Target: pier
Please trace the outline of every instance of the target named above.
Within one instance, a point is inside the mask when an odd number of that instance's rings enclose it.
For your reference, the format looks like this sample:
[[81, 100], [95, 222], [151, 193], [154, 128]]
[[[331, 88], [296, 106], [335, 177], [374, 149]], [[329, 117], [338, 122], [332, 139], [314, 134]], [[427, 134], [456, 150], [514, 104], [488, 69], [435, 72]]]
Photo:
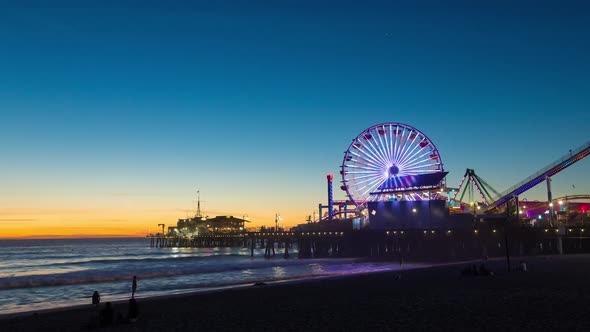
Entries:
[[488, 257], [539, 255], [590, 253], [590, 227], [558, 227], [554, 228], [508, 227], [494, 227], [483, 223], [480, 227], [469, 229], [403, 229], [332, 232], [250, 232], [239, 235], [217, 235], [199, 236], [189, 239], [177, 237], [154, 235], [150, 237], [150, 246], [160, 248], [180, 247], [185, 248], [235, 247], [249, 248], [252, 258], [264, 249], [263, 256], [269, 258], [277, 256], [289, 259], [294, 252], [300, 258], [319, 258], [360, 257], [385, 258], [395, 260], [429, 260], [434, 261], [476, 259]]
[[[196, 248], [229, 247], [248, 248], [252, 257], [263, 251], [264, 257], [269, 258], [279, 255], [289, 259], [295, 252], [299, 258], [364, 257], [398, 260], [401, 265], [404, 259], [434, 261], [462, 260], [489, 257], [579, 253], [590, 253], [590, 222], [589, 203], [571, 201], [590, 198], [590, 195], [569, 195], [554, 200], [551, 188], [551, 177], [590, 155], [590, 142], [581, 145], [501, 193], [495, 189], [472, 169], [468, 168], [457, 189], [446, 186], [447, 172], [443, 167], [440, 152], [429, 138], [417, 128], [401, 123], [389, 122], [375, 125], [363, 130], [351, 143], [345, 153], [340, 173], [342, 177], [340, 189], [346, 193], [347, 200], [335, 201], [333, 195], [333, 174], [326, 175], [328, 205], [319, 204], [319, 219], [308, 217], [306, 224], [300, 224], [289, 231], [279, 228], [280, 213], [275, 214], [275, 228], [262, 227], [256, 232], [247, 232], [245, 225], [250, 222], [246, 215], [240, 217], [228, 216], [204, 217], [200, 210], [200, 195], [198, 190], [197, 213], [192, 217], [178, 220], [176, 226], [169, 226], [167, 233], [163, 223], [161, 233], [150, 235], [150, 246], [156, 248]], [[518, 196], [541, 182], [547, 183], [547, 201], [528, 201]], [[327, 214], [322, 214], [323, 208], [327, 208]]]

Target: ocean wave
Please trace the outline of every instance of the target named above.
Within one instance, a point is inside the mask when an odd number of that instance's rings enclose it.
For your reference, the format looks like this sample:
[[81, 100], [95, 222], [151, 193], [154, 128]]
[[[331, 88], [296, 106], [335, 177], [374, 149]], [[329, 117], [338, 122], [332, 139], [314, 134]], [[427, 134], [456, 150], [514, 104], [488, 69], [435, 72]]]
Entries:
[[[61, 257], [57, 262], [38, 259], [31, 262], [20, 262], [12, 264], [8, 263], [0, 264], [0, 269], [21, 268], [31, 268], [40, 269], [50, 267], [54, 267], [78, 265], [105, 264], [115, 264], [136, 263], [140, 263], [144, 262], [148, 263], [177, 261], [200, 260], [209, 260], [218, 259], [221, 257], [238, 257], [245, 258], [249, 256], [244, 255], [228, 253], [229, 254], [217, 253], [213, 255], [206, 254], [192, 255], [179, 255], [176, 257], [170, 255], [159, 257], [140, 257], [143, 255], [129, 255], [118, 257], [105, 258], [106, 257], [63, 260]], [[42, 263], [37, 263], [41, 261]]]
[[[130, 277], [137, 274], [138, 278], [145, 279], [180, 276], [185, 275], [199, 274], [203, 275], [244, 270], [256, 270], [268, 268], [311, 264], [311, 261], [293, 259], [277, 261], [271, 260], [244, 262], [237, 264], [229, 264], [225, 263], [194, 266], [190, 264], [181, 265], [171, 264], [170, 260], [164, 260], [168, 264], [154, 266], [150, 265], [116, 269], [111, 267], [107, 269], [94, 269], [53, 274], [17, 276], [0, 278], [0, 290], [8, 290], [26, 288], [47, 287], [124, 281], [128, 281]], [[331, 260], [325, 260], [326, 263]]]

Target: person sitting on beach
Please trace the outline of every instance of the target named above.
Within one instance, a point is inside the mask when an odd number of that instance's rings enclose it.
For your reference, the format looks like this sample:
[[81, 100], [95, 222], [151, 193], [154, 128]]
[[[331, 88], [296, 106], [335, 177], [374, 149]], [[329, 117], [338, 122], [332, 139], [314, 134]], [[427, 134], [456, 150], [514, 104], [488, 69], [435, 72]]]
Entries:
[[96, 306], [98, 306], [100, 302], [100, 296], [98, 292], [98, 291], [95, 290], [92, 296], [92, 304]]
[[114, 313], [110, 302], [107, 302], [105, 308], [102, 309], [99, 316], [99, 322], [101, 327], [107, 327], [112, 325]]

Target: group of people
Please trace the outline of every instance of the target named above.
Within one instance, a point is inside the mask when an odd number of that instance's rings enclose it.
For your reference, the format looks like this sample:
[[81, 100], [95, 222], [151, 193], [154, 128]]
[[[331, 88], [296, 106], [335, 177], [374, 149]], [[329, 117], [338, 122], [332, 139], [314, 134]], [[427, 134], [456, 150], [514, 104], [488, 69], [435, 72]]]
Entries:
[[[117, 317], [117, 323], [124, 322], [135, 322], [137, 319], [139, 311], [138, 310], [137, 302], [135, 298], [135, 293], [137, 289], [137, 277], [133, 275], [132, 288], [132, 294], [129, 300], [128, 305], [127, 319], [125, 319], [120, 313]], [[114, 311], [110, 302], [107, 302], [104, 307], [100, 310], [99, 315], [99, 325], [102, 327], [112, 326], [115, 322]], [[100, 294], [95, 290], [92, 296], [92, 304], [98, 308], [100, 303]]]

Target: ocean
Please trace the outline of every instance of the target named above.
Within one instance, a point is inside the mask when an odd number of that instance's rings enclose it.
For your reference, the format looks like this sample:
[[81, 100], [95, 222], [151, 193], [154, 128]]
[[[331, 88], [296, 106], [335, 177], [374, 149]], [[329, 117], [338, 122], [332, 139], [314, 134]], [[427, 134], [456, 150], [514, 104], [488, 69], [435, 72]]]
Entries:
[[276, 258], [264, 259], [262, 249], [257, 250], [254, 257], [250, 257], [250, 250], [246, 248], [150, 248], [148, 238], [111, 238], [104, 239], [0, 240], [0, 315], [18, 313], [78, 305], [90, 304], [92, 295], [95, 290], [101, 295], [101, 302], [124, 300], [131, 296], [132, 278], [137, 275], [138, 283], [136, 298], [141, 298], [201, 291], [229, 287], [251, 285], [257, 282], [280, 282], [290, 280], [373, 272], [398, 269], [397, 264], [381, 262], [369, 262], [352, 259], [297, 259], [296, 250], [291, 252], [292, 258], [284, 259], [278, 251]]

